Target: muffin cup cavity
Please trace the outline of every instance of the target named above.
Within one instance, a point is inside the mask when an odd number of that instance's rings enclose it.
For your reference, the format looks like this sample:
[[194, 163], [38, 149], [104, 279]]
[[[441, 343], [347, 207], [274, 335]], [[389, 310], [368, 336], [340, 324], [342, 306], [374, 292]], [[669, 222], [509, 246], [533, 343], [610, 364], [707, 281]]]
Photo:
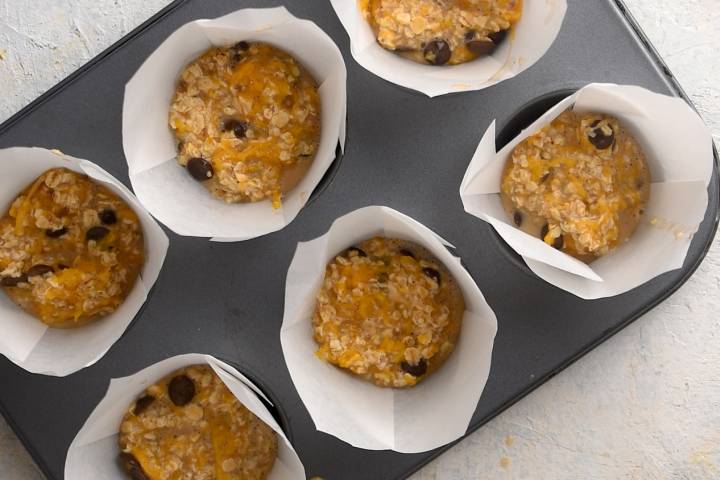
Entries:
[[[520, 256], [534, 273], [548, 282], [584, 299], [603, 298], [620, 294], [639, 286], [661, 274], [681, 267], [689, 248], [692, 238], [704, 216], [708, 203], [707, 187], [712, 173], [713, 156], [711, 135], [697, 114], [683, 100], [658, 94], [640, 87], [608, 84], [590, 84], [564, 99], [566, 92], [558, 92], [540, 97], [537, 102], [529, 104], [507, 123], [497, 140], [503, 147], [496, 152], [496, 135], [494, 122], [486, 131], [470, 163], [460, 188], [460, 193], [465, 211], [491, 224], [499, 236]], [[519, 230], [502, 208], [499, 193], [503, 169], [514, 148], [524, 140], [550, 123], [567, 109], [582, 112], [604, 113], [616, 117], [637, 141], [644, 151], [652, 179], [650, 198], [639, 226], [631, 238], [611, 252], [588, 265]], [[545, 111], [550, 100], [560, 101]], [[506, 138], [519, 131], [512, 140]]]
[[[373, 206], [359, 209], [336, 220], [326, 234], [314, 240], [298, 244], [286, 278], [285, 310], [280, 336], [286, 363], [295, 386], [318, 429], [357, 447], [374, 450], [388, 449], [408, 453], [428, 451], [456, 440], [465, 434], [488, 377], [494, 339], [497, 329], [496, 317], [469, 273], [462, 266], [460, 260], [445, 248], [449, 244], [420, 223], [388, 207]], [[319, 359], [315, 354], [318, 346], [314, 339], [311, 321], [316, 303], [316, 294], [323, 279], [327, 263], [340, 253], [362, 241], [377, 235], [414, 242], [431, 252], [449, 271], [461, 290], [465, 301], [465, 309], [460, 336], [454, 351], [441, 368], [412, 388], [400, 389], [382, 388]]]
[[[283, 7], [266, 9], [245, 9], [211, 20], [198, 20], [180, 27], [152, 53], [126, 86], [123, 110], [123, 146], [128, 164], [130, 179], [138, 198], [155, 217], [179, 235], [205, 237], [220, 241], [239, 241], [257, 237], [282, 229], [292, 221], [308, 201], [325, 174], [337, 160], [336, 147], [344, 148], [346, 121], [346, 69], [340, 51], [330, 38], [314, 23], [294, 17]], [[265, 42], [288, 52], [308, 70], [318, 83], [321, 102], [321, 136], [318, 151], [310, 168], [298, 185], [284, 196], [280, 208], [274, 209], [270, 199], [253, 203], [226, 203], [213, 197], [176, 162], [177, 143], [168, 122], [170, 106], [179, 76], [188, 63], [213, 46], [231, 46], [243, 41]]]
[[125, 186], [102, 168], [92, 162], [71, 157], [58, 152], [39, 148], [27, 148], [18, 147], [0, 150], [0, 159], [4, 166], [4, 174], [0, 179], [0, 204], [5, 212], [18, 194], [29, 184], [47, 170], [61, 167], [87, 175], [93, 180], [105, 186], [127, 203], [136, 213], [143, 228], [144, 238], [145, 260], [136, 283], [123, 303], [112, 313], [92, 323], [72, 329], [58, 329], [50, 328], [12, 302], [3, 292], [0, 296], [0, 312], [4, 325], [4, 333], [0, 338], [0, 353], [28, 372], [57, 376], [65, 376], [91, 365], [100, 359], [121, 336], [142, 307], [161, 270], [168, 247], [168, 239], [160, 227]]
[[456, 92], [480, 90], [516, 76], [537, 62], [549, 49], [559, 34], [567, 8], [567, 2], [563, 0], [550, 2], [524, 1], [522, 18], [510, 31], [507, 39], [499, 43], [496, 49], [486, 56], [458, 65], [448, 66], [424, 65], [403, 57], [396, 52], [389, 51], [379, 45], [372, 29], [360, 10], [357, 0], [331, 0], [331, 4], [348, 34], [354, 59], [368, 71], [390, 82], [409, 89], [418, 91], [430, 97]]
[[118, 428], [127, 409], [145, 389], [175, 371], [191, 365], [206, 364], [210, 366], [240, 402], [278, 434], [278, 455], [273, 468], [268, 476], [269, 480], [301, 480], [306, 478], [304, 468], [297, 454], [267, 406], [272, 403], [257, 386], [235, 368], [209, 355], [195, 354], [186, 354], [165, 359], [130, 376], [111, 380], [107, 392], [87, 419], [70, 446], [65, 463], [65, 478], [95, 478], [101, 480], [123, 480], [127, 477], [117, 461], [120, 450], [118, 444]]

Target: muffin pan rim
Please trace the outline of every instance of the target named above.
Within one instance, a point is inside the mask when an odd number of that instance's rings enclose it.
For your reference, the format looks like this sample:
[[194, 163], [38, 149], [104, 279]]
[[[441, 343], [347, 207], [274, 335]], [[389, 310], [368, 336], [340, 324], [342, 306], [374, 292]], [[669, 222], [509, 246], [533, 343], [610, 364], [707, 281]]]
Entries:
[[[518, 391], [516, 395], [502, 403], [487, 414], [479, 421], [475, 418], [471, 425], [468, 434], [510, 406], [586, 353], [623, 328], [644, 313], [654, 307], [665, 299], [681, 286], [692, 274], [699, 265], [712, 242], [720, 216], [718, 210], [717, 194], [715, 189], [708, 212], [713, 213], [712, 217], [706, 213], [706, 222], [711, 222], [707, 238], [701, 243], [697, 235], [695, 240], [692, 257], [697, 256], [696, 247], [700, 246], [700, 253], [693, 261], [683, 267], [682, 276], [668, 288], [664, 288], [662, 294], [651, 301], [638, 306], [622, 323], [606, 331], [591, 342], [580, 346], [579, 350], [573, 355], [556, 366], [552, 372], [543, 377], [536, 378], [529, 386]], [[56, 95], [76, 81], [80, 80], [84, 74], [90, 71], [104, 59], [113, 60], [109, 57], [129, 41], [144, 32], [180, 7], [192, 3], [191, 0], [177, 0], [104, 52], [31, 104], [6, 121], [0, 128], [0, 135], [5, 134], [15, 125], [39, 107], [48, 102]], [[650, 56], [657, 69], [657, 76], [667, 83], [669, 88], [687, 101], [687, 97], [674, 79], [665, 65], [626, 11], [621, 0], [609, 0], [607, 1], [619, 10], [619, 16], [624, 17], [629, 31], [643, 45], [644, 53]], [[49, 478], [55, 478], [48, 462], [48, 456], [55, 457], [47, 448], [33, 443], [22, 433], [27, 429], [32, 429], [33, 425], [16, 421], [17, 412], [6, 407], [4, 396], [0, 401], [0, 410], [31, 452], [32, 456], [38, 463]], [[404, 468], [401, 474], [390, 478], [403, 478], [433, 459], [452, 445], [449, 445], [438, 450], [422, 456], [413, 457], [411, 468]], [[294, 431], [298, 449], [301, 456], [312, 456], [312, 447], [301, 443], [305, 435], [301, 432], [297, 432], [298, 425], [294, 425]], [[138, 322], [133, 321], [126, 334], [127, 338], [119, 342], [127, 343], [137, 336], [137, 328], [141, 320], [137, 318]], [[318, 208], [325, 195], [332, 193], [334, 183], [340, 176], [327, 186], [326, 191], [313, 205], [306, 205], [306, 210], [313, 210]], [[520, 80], [516, 79], [491, 88], [484, 93], [491, 95], [496, 91], [511, 88], [509, 84]], [[714, 151], [715, 172], [711, 188], [717, 189], [718, 183], [717, 173], [718, 161], [717, 151]], [[154, 296], [158, 297], [163, 283], [171, 273], [163, 275], [154, 289]], [[414, 212], [389, 202], [381, 202], [413, 217]], [[347, 42], [345, 37], [333, 36], [343, 51], [347, 53]], [[258, 365], [254, 358], [251, 362], [242, 361], [247, 370], [254, 371]], [[0, 363], [0, 372], [9, 379], [14, 372], [8, 372], [8, 366]], [[150, 298], [138, 315], [138, 317], [151, 308], [153, 302]], [[404, 91], [387, 86], [379, 87], [391, 90], [398, 96], [404, 96]], [[534, 76], [540, 66], [538, 65], [521, 76]], [[476, 277], [483, 274], [466, 264], [466, 268]], [[135, 371], [135, 367], [125, 367], [115, 376], [119, 376], [128, 369]], [[309, 215], [305, 215], [298, 219], [293, 223], [303, 223]], [[84, 371], [87, 375], [91, 375], [99, 369], [89, 369]], [[461, 255], [470, 253], [461, 246], [458, 250]], [[503, 328], [503, 319], [501, 313], [498, 314], [501, 331]], [[292, 405], [285, 403], [283, 407], [295, 409], [295, 398]], [[315, 472], [308, 467], [308, 475], [322, 474], [322, 472]], [[352, 67], [352, 59], [345, 55], [347, 65]], [[105, 166], [110, 173], [115, 174], [116, 168]], [[347, 147], [352, 148], [355, 141], [352, 136]], [[570, 9], [576, 8], [580, 9], [585, 7], [570, 4]], [[350, 170], [349, 162], [344, 162], [342, 166]], [[428, 222], [428, 228], [436, 229], [436, 225]], [[228, 358], [223, 353], [217, 353], [218, 358]], [[89, 158], [93, 161], [102, 161], [102, 158]], [[389, 460], [393, 458], [391, 454], [382, 458]], [[378, 457], [368, 456], [367, 460], [379, 459]], [[624, 299], [632, 294], [632, 292], [620, 297]], [[35, 378], [29, 381], [37, 383], [41, 381]], [[277, 394], [270, 384], [267, 388]], [[143, 366], [149, 365], [152, 361], [144, 362]], [[272, 361], [282, 361], [273, 356]], [[312, 235], [305, 234], [305, 238], [312, 238]], [[235, 8], [240, 8], [246, 5], [235, 5]], [[545, 82], [552, 88], [553, 82]], [[475, 94], [465, 92], [462, 96]], [[239, 353], [238, 358], [247, 359]], [[464, 159], [455, 159], [462, 164]], [[282, 231], [273, 235], [284, 235]], [[69, 154], [79, 154], [70, 150]], [[260, 238], [256, 241], [260, 243], [264, 240]], [[255, 1], [253, 7], [261, 2]], [[583, 79], [591, 82], [593, 78]], [[326, 224], [334, 219], [328, 218]], [[489, 250], [495, 248], [488, 244]], [[493, 251], [489, 253], [494, 255], [498, 252]], [[286, 228], [291, 231], [293, 225]], [[262, 382], [268, 379], [260, 377]], [[377, 83], [373, 78], [370, 83]], [[442, 228], [437, 228], [442, 235]], [[236, 364], [237, 360], [228, 363]], [[479, 231], [486, 227], [478, 227]], [[322, 227], [315, 231], [323, 231]], [[447, 238], [452, 242], [455, 238]], [[565, 79], [566, 83], [572, 79]], [[23, 374], [27, 378], [30, 374]], [[288, 381], [284, 377], [281, 381]], [[70, 432], [71, 436], [77, 432]], [[349, 88], [350, 94], [354, 92]], [[289, 0], [285, 3], [293, 3]], [[125, 178], [122, 174], [119, 178]], [[291, 5], [292, 10], [296, 8]], [[118, 346], [112, 349], [117, 350]], [[282, 393], [278, 394], [282, 398]], [[72, 377], [68, 380], [72, 381]]]

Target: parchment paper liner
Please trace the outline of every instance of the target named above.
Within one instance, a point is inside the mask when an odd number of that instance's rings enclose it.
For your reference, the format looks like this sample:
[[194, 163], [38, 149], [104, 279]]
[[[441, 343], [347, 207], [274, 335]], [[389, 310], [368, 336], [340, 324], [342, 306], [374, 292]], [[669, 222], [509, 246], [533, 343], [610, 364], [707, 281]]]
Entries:
[[359, 64], [372, 73], [392, 83], [421, 92], [431, 97], [450, 93], [483, 89], [515, 76], [536, 63], [549, 49], [558, 35], [567, 9], [566, 0], [549, 0], [545, 1], [525, 0], [523, 15], [506, 41], [501, 44], [493, 54], [470, 62], [454, 66], [439, 66], [424, 65], [411, 61], [383, 48], [378, 44], [370, 26], [363, 17], [356, 0], [329, 0], [350, 38], [352, 55]]
[[[205, 237], [212, 237], [218, 241], [237, 241], [249, 239], [282, 229], [295, 218], [334, 160], [338, 143], [344, 148], [346, 112], [346, 69], [340, 51], [330, 38], [314, 23], [294, 17], [283, 7], [267, 9], [245, 9], [211, 20], [197, 20], [180, 27], [152, 53], [126, 86], [123, 110], [123, 145], [133, 189], [141, 202], [155, 217], [179, 235]], [[203, 186], [194, 180], [176, 163], [177, 143], [168, 123], [169, 110], [178, 77], [187, 64], [211, 47], [231, 45], [242, 40], [263, 41], [274, 45], [290, 53], [306, 67], [318, 82], [321, 99], [321, 141], [315, 160], [303, 180], [284, 197], [282, 207], [274, 211], [269, 200], [255, 203], [228, 204], [211, 196]]]
[[64, 155], [59, 152], [38, 148], [17, 147], [0, 150], [3, 173], [0, 177], [0, 205], [4, 216], [16, 196], [40, 175], [51, 168], [62, 167], [85, 174], [104, 185], [125, 201], [137, 214], [143, 228], [145, 244], [145, 262], [135, 286], [126, 299], [115, 312], [93, 323], [74, 329], [51, 329], [16, 305], [4, 292], [0, 292], [0, 315], [3, 325], [3, 333], [0, 337], [0, 353], [29, 372], [56, 376], [65, 376], [97, 362], [122, 335], [144, 303], [161, 270], [168, 246], [168, 239], [157, 223], [143, 208], [131, 192], [118, 180], [94, 163]]
[[124, 414], [131, 403], [148, 387], [174, 371], [187, 366], [201, 364], [209, 364], [240, 402], [259, 418], [271, 427], [278, 434], [278, 457], [268, 478], [270, 480], [302, 480], [306, 479], [304, 468], [297, 454], [279, 426], [259, 397], [271, 403], [255, 385], [233, 367], [209, 355], [195, 354], [185, 354], [166, 359], [127, 377], [111, 380], [106, 394], [90, 415], [74, 439], [68, 450], [65, 466], [65, 479], [125, 480], [127, 477], [118, 464], [117, 458], [120, 452], [118, 444], [118, 431]]
[[[682, 266], [693, 236], [704, 216], [708, 203], [707, 188], [712, 174], [713, 156], [711, 135], [699, 116], [681, 99], [658, 94], [636, 86], [605, 84], [590, 84], [554, 106], [499, 152], [495, 152], [495, 122], [487, 129], [471, 161], [460, 188], [460, 194], [466, 211], [491, 224], [502, 238], [522, 257], [533, 272], [550, 283], [582, 298], [591, 299], [618, 295], [639, 286], [660, 274]], [[578, 111], [600, 112], [616, 116], [638, 141], [646, 154], [652, 178], [651, 192], [643, 220], [630, 240], [609, 254], [587, 265], [523, 232], [511, 224], [501, 205], [499, 194], [503, 166], [514, 148], [523, 140], [548, 124], [564, 111], [571, 107]]]
[[[314, 240], [299, 244], [287, 274], [284, 317], [281, 332], [281, 343], [286, 362], [296, 388], [318, 429], [357, 447], [374, 450], [391, 449], [399, 452], [412, 453], [434, 449], [460, 438], [465, 434], [489, 374], [494, 337], [497, 330], [496, 318], [474, 281], [461, 264], [445, 247], [447, 243], [422, 224], [388, 207], [372, 206], [354, 211], [336, 220], [326, 234]], [[336, 255], [348, 247], [375, 235], [379, 235], [410, 240], [428, 249], [449, 269], [464, 295], [466, 306], [460, 338], [455, 350], [443, 366], [412, 389], [396, 390], [377, 387], [315, 357], [317, 345], [313, 339], [311, 320], [315, 305], [315, 295], [322, 281], [326, 264]]]

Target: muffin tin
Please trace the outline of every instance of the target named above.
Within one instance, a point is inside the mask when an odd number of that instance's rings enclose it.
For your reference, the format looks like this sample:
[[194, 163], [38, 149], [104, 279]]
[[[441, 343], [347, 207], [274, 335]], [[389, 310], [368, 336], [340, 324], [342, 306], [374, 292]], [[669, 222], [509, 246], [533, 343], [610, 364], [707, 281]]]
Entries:
[[351, 59], [345, 32], [328, 2], [292, 0], [178, 0], [6, 122], [0, 129], [0, 147], [23, 145], [55, 148], [96, 162], [128, 184], [121, 142], [121, 111], [124, 85], [147, 56], [174, 30], [192, 19], [216, 17], [240, 8], [284, 5], [296, 16], [313, 20], [336, 41], [346, 60], [348, 71], [348, 135], [344, 158], [313, 200], [285, 230], [241, 243], [224, 244], [170, 234], [170, 247], [164, 268], [146, 304], [124, 336], [96, 365], [63, 379], [29, 374], [3, 358], [0, 365], [0, 409], [49, 479], [61, 478], [68, 445], [106, 390], [110, 378], [128, 375], [164, 358], [191, 351], [212, 354], [231, 363], [260, 383], [282, 412], [283, 422], [310, 476], [318, 475], [327, 479], [404, 479], [447, 448], [413, 455], [357, 449], [315, 429], [292, 384], [282, 356], [279, 339], [285, 276], [297, 242], [323, 235], [335, 218], [365, 205], [388, 205], [418, 220], [455, 245], [456, 251], [497, 315], [499, 328], [489, 380], [469, 428], [473, 431], [666, 298], [689, 278], [708, 250], [718, 224], [718, 194], [717, 153], [705, 219], [694, 238], [683, 268], [662, 275], [625, 295], [585, 302], [534, 277], [486, 224], [464, 212], [457, 189], [482, 132], [496, 118], [502, 141], [551, 106], [553, 97], [591, 82], [637, 84], [665, 94], [685, 97], [681, 89], [618, 0], [571, 0], [560, 37], [541, 61], [520, 76], [485, 90], [430, 99], [397, 87], [369, 73]]

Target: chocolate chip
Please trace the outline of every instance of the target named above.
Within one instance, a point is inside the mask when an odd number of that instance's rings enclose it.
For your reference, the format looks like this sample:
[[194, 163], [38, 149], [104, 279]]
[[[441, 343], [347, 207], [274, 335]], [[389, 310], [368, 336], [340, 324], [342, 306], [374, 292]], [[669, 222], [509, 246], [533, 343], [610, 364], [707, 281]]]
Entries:
[[377, 279], [379, 283], [387, 283], [389, 276], [387, 272], [381, 272], [380, 274], [379, 272]]
[[351, 246], [353, 247], [350, 247], [346, 250], [345, 255], [350, 257], [353, 252], [355, 252], [357, 256], [362, 257], [367, 257], [367, 256], [366, 252], [361, 249], [357, 247]]
[[15, 277], [3, 277], [0, 281], [0, 286], [7, 287], [15, 287], [22, 283], [27, 283], [28, 279], [24, 273], [19, 276]]
[[466, 46], [471, 52], [477, 56], [481, 56], [488, 55], [496, 49], [496, 45], [491, 41], [487, 39], [474, 39], [466, 42]]
[[245, 41], [240, 41], [234, 45], [231, 49], [230, 63], [233, 67], [244, 60], [245, 54], [250, 47], [249, 43]]
[[201, 182], [212, 178], [214, 174], [214, 170], [212, 164], [208, 161], [202, 158], [196, 157], [190, 159], [187, 164], [187, 170], [190, 175], [197, 181]]
[[615, 140], [615, 135], [613, 130], [611, 126], [607, 125], [608, 129], [609, 127], [611, 131], [610, 135], [605, 133], [604, 128], [598, 126], [602, 120], [597, 120], [590, 125], [593, 129], [588, 136], [589, 141], [594, 145], [597, 149], [602, 150], [606, 149], [612, 146]]
[[232, 131], [238, 139], [242, 139], [246, 137], [248, 123], [235, 119], [228, 119], [223, 122], [222, 127], [222, 131]]
[[421, 358], [417, 365], [410, 365], [408, 362], [404, 361], [401, 364], [401, 369], [407, 373], [415, 377], [419, 377], [423, 375], [427, 372], [427, 361], [423, 358]]
[[436, 269], [428, 267], [422, 269], [423, 273], [427, 276], [435, 280], [439, 287], [441, 283], [441, 278], [440, 274]]
[[[554, 239], [552, 246], [557, 249], [560, 250], [564, 247], [564, 239], [562, 235]], [[545, 241], [545, 237], [549, 234], [549, 227], [547, 223], [542, 227], [540, 236], [541, 240]]]
[[60, 263], [59, 265], [58, 263], [58, 270], [64, 270], [70, 268], [68, 265]]
[[117, 217], [116, 212], [112, 209], [108, 208], [99, 212], [98, 216], [102, 223], [106, 225], [111, 225], [117, 223]]
[[137, 400], [135, 404], [133, 411], [134, 415], [140, 415], [155, 401], [155, 397], [149, 395], [145, 395]]
[[445, 40], [439, 39], [434, 39], [425, 46], [423, 53], [425, 60], [429, 63], [437, 66], [446, 64], [449, 60], [451, 56], [451, 50], [449, 45]]
[[494, 32], [488, 35], [490, 39], [495, 45], [499, 45], [502, 41], [504, 41], [507, 36], [508, 32], [508, 30], [499, 30], [501, 31]]
[[415, 259], [415, 255], [410, 251], [406, 249], [400, 249], [398, 253], [403, 256], [411, 257], [411, 258]]
[[38, 264], [31, 267], [26, 273], [27, 277], [40, 276], [54, 271], [53, 267], [43, 264]]
[[98, 241], [102, 240], [109, 233], [109, 229], [105, 227], [101, 226], [94, 226], [87, 230], [86, 235], [86, 240], [89, 241], [91, 240]]
[[189, 403], [195, 395], [195, 386], [193, 381], [186, 375], [178, 375], [171, 380], [168, 386], [168, 393], [171, 400], [176, 406], [183, 406]]
[[148, 476], [144, 471], [139, 461], [130, 453], [125, 452], [121, 452], [119, 456], [119, 461], [122, 467], [132, 480], [151, 480]]
[[250, 44], [246, 41], [240, 41], [233, 45], [232, 49], [238, 51], [242, 52], [246, 51], [250, 48]]
[[523, 214], [519, 211], [516, 210], [513, 215], [513, 220], [515, 224], [517, 227], [521, 227], [523, 222]]
[[62, 228], [54, 230], [52, 229], [47, 229], [45, 232], [46, 236], [50, 238], [59, 238], [66, 234], [68, 230], [66, 227], [62, 227]]
[[471, 52], [478, 56], [488, 55], [495, 51], [497, 47], [507, 36], [507, 30], [503, 30], [489, 34], [487, 38], [476, 38], [476, 32], [471, 30], [465, 34], [466, 46]]
[[546, 182], [547, 181], [551, 174], [551, 172], [547, 172], [542, 176], [540, 180], [540, 184], [542, 184]]

